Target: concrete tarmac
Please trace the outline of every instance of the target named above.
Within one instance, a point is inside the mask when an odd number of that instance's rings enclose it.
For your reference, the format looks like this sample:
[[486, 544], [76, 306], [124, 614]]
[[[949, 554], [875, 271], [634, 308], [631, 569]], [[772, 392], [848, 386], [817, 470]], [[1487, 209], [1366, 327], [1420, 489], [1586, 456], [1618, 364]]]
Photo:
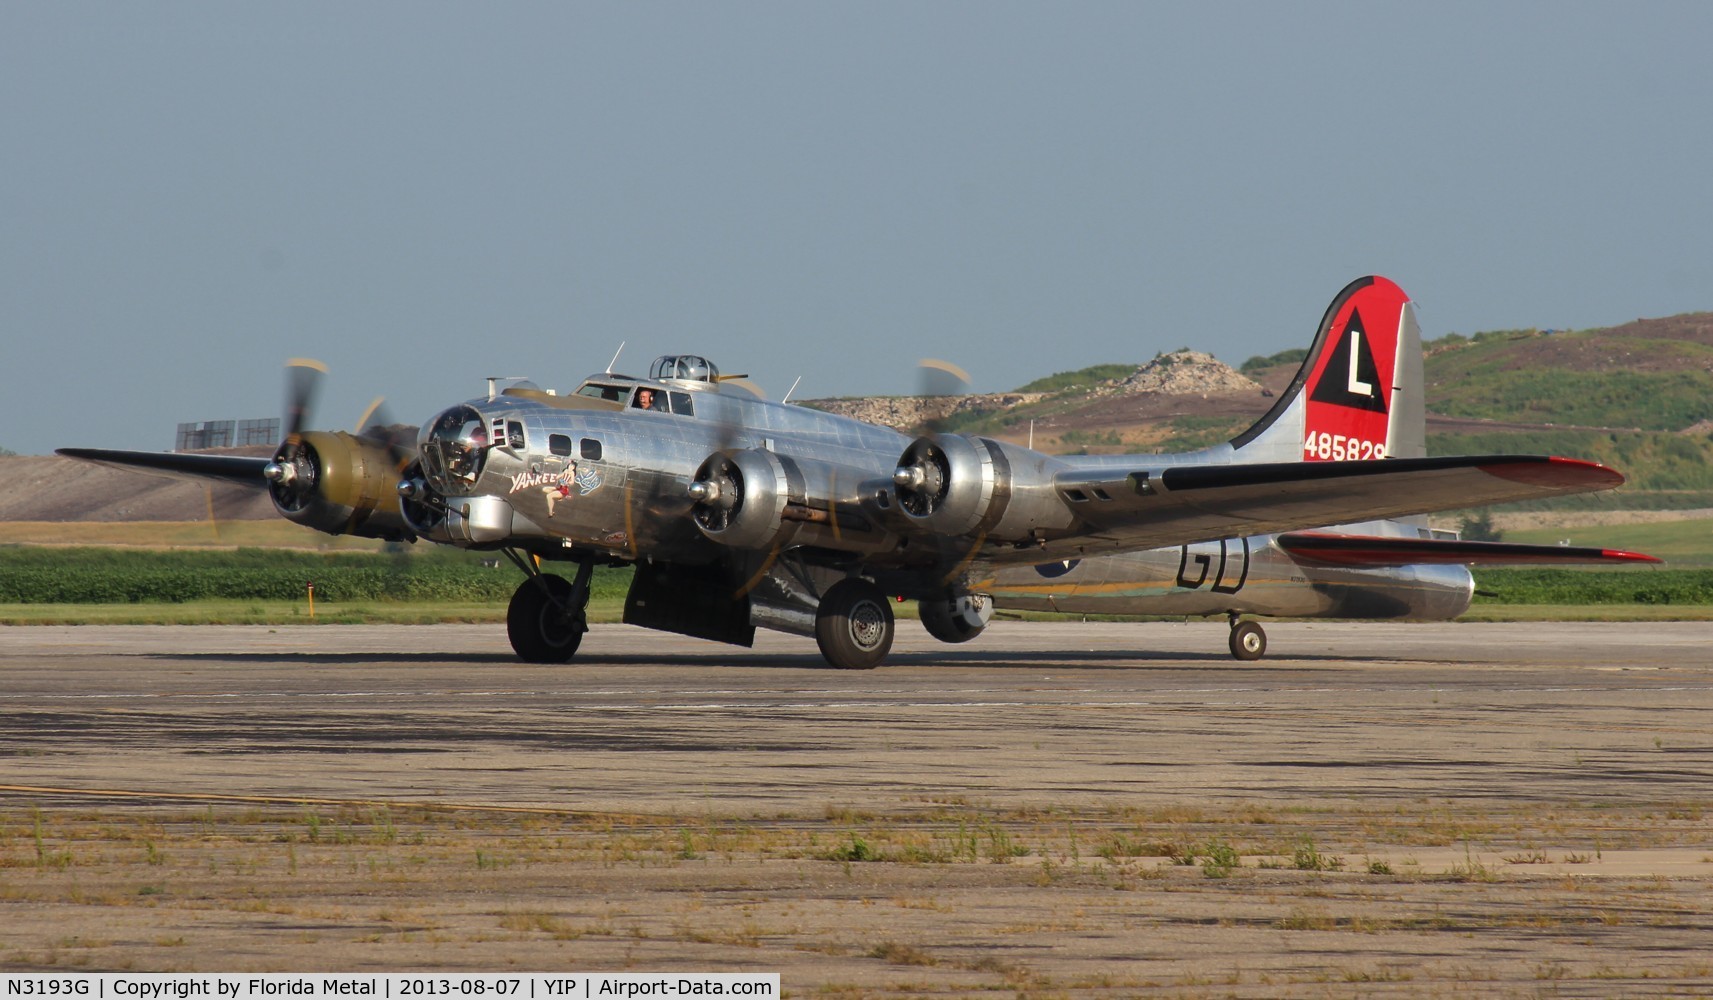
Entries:
[[1713, 789], [1713, 623], [1269, 624], [1269, 658], [1244, 664], [1227, 656], [1223, 623], [998, 623], [969, 645], [943, 646], [907, 621], [886, 666], [869, 672], [825, 669], [810, 640], [764, 632], [752, 651], [622, 626], [595, 626], [574, 664], [544, 668], [516, 662], [500, 626], [0, 627], [0, 797], [57, 805], [195, 797], [353, 800], [649, 813], [792, 814], [844, 807], [896, 810], [952, 797], [989, 806], [1095, 808], [1175, 801], [1359, 801], [1368, 806], [1415, 799], [1643, 803], [1707, 798]]
[[888, 666], [862, 673], [825, 669], [809, 640], [768, 634], [750, 651], [617, 626], [596, 627], [571, 666], [520, 665], [497, 626], [103, 627], [0, 629], [0, 966], [9, 970], [490, 970], [777, 971], [795, 996], [991, 996], [1713, 996], [1713, 845], [1712, 624], [1271, 624], [1271, 657], [1249, 664], [1228, 658], [1224, 624], [1001, 623], [968, 645], [942, 646], [907, 622]]

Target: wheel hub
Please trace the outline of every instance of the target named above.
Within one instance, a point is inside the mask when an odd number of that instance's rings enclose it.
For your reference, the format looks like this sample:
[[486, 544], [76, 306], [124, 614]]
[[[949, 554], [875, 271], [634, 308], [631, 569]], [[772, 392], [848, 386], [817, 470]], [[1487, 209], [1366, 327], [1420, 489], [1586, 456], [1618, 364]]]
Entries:
[[866, 601], [858, 604], [853, 608], [849, 616], [849, 622], [851, 637], [856, 644], [865, 649], [875, 648], [883, 640], [885, 633], [885, 622], [883, 610]]

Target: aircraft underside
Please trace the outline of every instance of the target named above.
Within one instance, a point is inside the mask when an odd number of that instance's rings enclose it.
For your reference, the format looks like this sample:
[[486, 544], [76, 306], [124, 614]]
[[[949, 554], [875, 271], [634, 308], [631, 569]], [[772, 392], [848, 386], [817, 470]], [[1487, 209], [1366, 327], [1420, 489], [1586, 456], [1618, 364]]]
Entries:
[[[1472, 577], [1464, 565], [1419, 565], [1373, 569], [1304, 565], [1280, 549], [1268, 535], [1125, 554], [967, 573], [958, 586], [943, 585], [934, 573], [883, 571], [870, 580], [842, 566], [816, 563], [795, 552], [781, 553], [760, 566], [718, 561], [703, 565], [646, 561], [638, 563], [624, 609], [624, 623], [749, 647], [759, 627], [815, 639], [831, 666], [861, 669], [878, 665], [890, 649], [895, 628], [894, 603], [913, 598], [925, 629], [944, 642], [964, 642], [979, 636], [995, 609], [1101, 615], [1226, 616], [1232, 625], [1231, 652], [1240, 659], [1257, 659], [1265, 650], [1265, 632], [1242, 616], [1449, 620], [1467, 609], [1472, 593]], [[519, 560], [531, 577], [519, 588], [508, 622], [514, 647], [525, 660], [561, 662], [574, 655], [583, 630], [589, 571], [581, 568], [572, 580], [531, 571], [528, 561]]]

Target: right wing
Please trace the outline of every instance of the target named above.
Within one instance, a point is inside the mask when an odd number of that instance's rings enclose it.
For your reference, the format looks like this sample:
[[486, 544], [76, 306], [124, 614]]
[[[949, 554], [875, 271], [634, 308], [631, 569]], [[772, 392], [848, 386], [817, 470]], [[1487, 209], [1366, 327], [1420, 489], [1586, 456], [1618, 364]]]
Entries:
[[[1622, 474], [1596, 463], [1543, 456], [1454, 456], [1379, 460], [1182, 466], [1129, 472], [1113, 469], [1064, 471], [1053, 477], [1054, 488], [1085, 529], [1045, 546], [1047, 554], [1103, 549], [1111, 551], [1170, 547], [1199, 541], [1281, 532], [1609, 489], [1624, 483]], [[1020, 553], [1020, 560], [1040, 561], [1040, 550]]]

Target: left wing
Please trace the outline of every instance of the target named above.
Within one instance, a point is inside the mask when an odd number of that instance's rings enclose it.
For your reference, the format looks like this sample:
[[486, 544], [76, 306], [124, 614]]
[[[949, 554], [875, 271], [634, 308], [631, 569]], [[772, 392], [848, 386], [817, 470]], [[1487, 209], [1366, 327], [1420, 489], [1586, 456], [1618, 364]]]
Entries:
[[163, 452], [144, 452], [82, 448], [58, 448], [56, 454], [110, 467], [142, 471], [181, 479], [223, 481], [260, 489], [268, 485], [261, 472], [271, 459], [254, 457]]
[[1392, 537], [1323, 532], [1293, 532], [1277, 536], [1276, 543], [1298, 561], [1352, 567], [1387, 567], [1427, 564], [1496, 565], [1615, 564], [1659, 563], [1663, 560], [1645, 554], [1600, 548], [1408, 537]]
[[1141, 549], [1174, 546], [1198, 541], [1278, 532], [1610, 489], [1625, 482], [1621, 473], [1595, 463], [1546, 456], [1454, 456], [1379, 460], [1183, 466], [1150, 471], [1078, 470], [1057, 473], [1052, 482], [1066, 504], [1086, 529], [1045, 547], [1050, 554], [1060, 549]]

